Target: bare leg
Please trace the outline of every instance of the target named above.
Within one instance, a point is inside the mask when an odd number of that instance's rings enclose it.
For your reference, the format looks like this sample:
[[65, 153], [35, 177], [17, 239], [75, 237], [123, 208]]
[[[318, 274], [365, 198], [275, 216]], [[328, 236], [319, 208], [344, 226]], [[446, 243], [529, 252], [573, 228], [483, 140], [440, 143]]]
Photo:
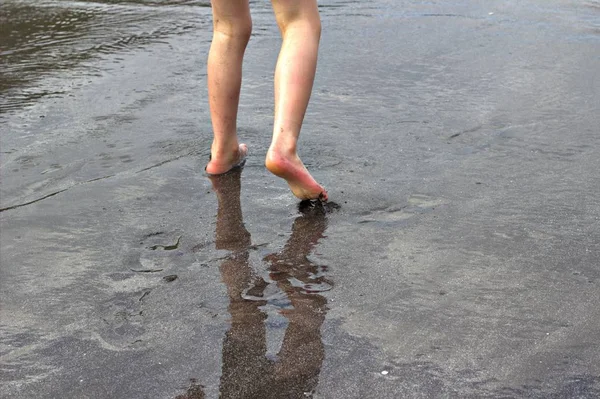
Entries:
[[301, 199], [327, 199], [327, 194], [324, 188], [314, 180], [298, 156], [297, 151], [297, 143], [304, 117], [311, 94], [316, 68], [321, 26], [316, 0], [271, 0], [279, 28], [283, 37], [283, 41], [275, 72], [275, 116], [272, 142], [266, 157], [266, 166], [271, 172], [287, 181], [294, 195]]
[[218, 174], [225, 173], [240, 161], [247, 153], [247, 146], [238, 143], [236, 122], [237, 116], [242, 75], [242, 64], [244, 53], [252, 31], [252, 23], [249, 8], [248, 0], [212, 0], [213, 24], [213, 38], [208, 59], [208, 82], [209, 102], [214, 135], [214, 139], [211, 148], [211, 159], [206, 168], [207, 173]]

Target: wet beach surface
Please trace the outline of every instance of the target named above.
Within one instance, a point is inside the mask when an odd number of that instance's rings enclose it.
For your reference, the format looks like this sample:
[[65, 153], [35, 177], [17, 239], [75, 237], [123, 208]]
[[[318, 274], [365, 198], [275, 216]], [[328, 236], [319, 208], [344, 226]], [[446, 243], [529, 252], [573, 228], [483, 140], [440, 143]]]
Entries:
[[212, 141], [206, 90], [205, 60], [210, 42], [210, 9], [207, 1], [48, 1], [5, 0], [0, 3], [0, 321], [1, 391], [10, 398], [391, 398], [600, 398], [600, 1], [480, 1], [322, 0], [323, 36], [316, 84], [301, 138], [300, 155], [336, 205], [300, 209], [284, 183], [266, 171], [262, 163], [269, 144], [272, 119], [272, 74], [280, 41], [268, 2], [253, 2], [254, 33], [246, 54], [239, 123], [240, 137], [251, 149], [244, 172], [215, 180], [202, 175]]

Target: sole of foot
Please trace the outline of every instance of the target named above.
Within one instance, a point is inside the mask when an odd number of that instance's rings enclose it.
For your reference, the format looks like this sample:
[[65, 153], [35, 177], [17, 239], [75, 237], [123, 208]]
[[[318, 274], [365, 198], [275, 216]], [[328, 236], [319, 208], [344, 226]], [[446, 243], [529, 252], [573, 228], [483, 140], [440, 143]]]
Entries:
[[318, 199], [322, 201], [328, 201], [328, 196], [326, 190], [319, 184], [314, 179], [296, 154], [287, 156], [269, 148], [265, 162], [267, 169], [275, 175], [286, 180], [293, 194], [298, 198], [302, 200], [314, 200]]
[[248, 152], [248, 147], [244, 144], [239, 144], [237, 151], [233, 151], [227, 156], [219, 157], [219, 158], [211, 156], [209, 162], [204, 169], [209, 176], [215, 176], [227, 173], [235, 169], [243, 167], [245, 163]]

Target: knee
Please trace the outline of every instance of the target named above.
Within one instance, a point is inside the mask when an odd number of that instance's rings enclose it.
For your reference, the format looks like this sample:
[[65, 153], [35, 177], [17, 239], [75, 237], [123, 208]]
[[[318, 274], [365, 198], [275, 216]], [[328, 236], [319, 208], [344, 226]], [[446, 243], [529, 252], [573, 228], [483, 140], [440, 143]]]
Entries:
[[322, 28], [320, 19], [317, 14], [317, 16], [307, 18], [289, 19], [281, 19], [278, 23], [281, 32], [284, 37], [288, 31], [297, 30], [302, 31], [303, 34], [307, 34], [313, 37], [320, 38]]
[[321, 31], [321, 22], [317, 2], [316, 0], [272, 0], [272, 5], [279, 28], [283, 36], [289, 31], [302, 31], [303, 34], [307, 34], [313, 37], [320, 37]]
[[252, 23], [251, 19], [238, 21], [239, 20], [231, 21], [227, 21], [218, 19], [214, 19], [213, 25], [214, 33], [222, 35], [232, 40], [246, 44], [247, 44], [251, 36], [252, 32]]

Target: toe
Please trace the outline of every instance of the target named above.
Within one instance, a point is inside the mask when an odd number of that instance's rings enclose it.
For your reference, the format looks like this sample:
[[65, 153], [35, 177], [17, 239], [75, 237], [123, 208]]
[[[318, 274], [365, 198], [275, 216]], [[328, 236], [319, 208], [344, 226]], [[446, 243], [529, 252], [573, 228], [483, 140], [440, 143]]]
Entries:
[[328, 194], [324, 189], [319, 195], [318, 199], [323, 202], [327, 202], [328, 200]]

